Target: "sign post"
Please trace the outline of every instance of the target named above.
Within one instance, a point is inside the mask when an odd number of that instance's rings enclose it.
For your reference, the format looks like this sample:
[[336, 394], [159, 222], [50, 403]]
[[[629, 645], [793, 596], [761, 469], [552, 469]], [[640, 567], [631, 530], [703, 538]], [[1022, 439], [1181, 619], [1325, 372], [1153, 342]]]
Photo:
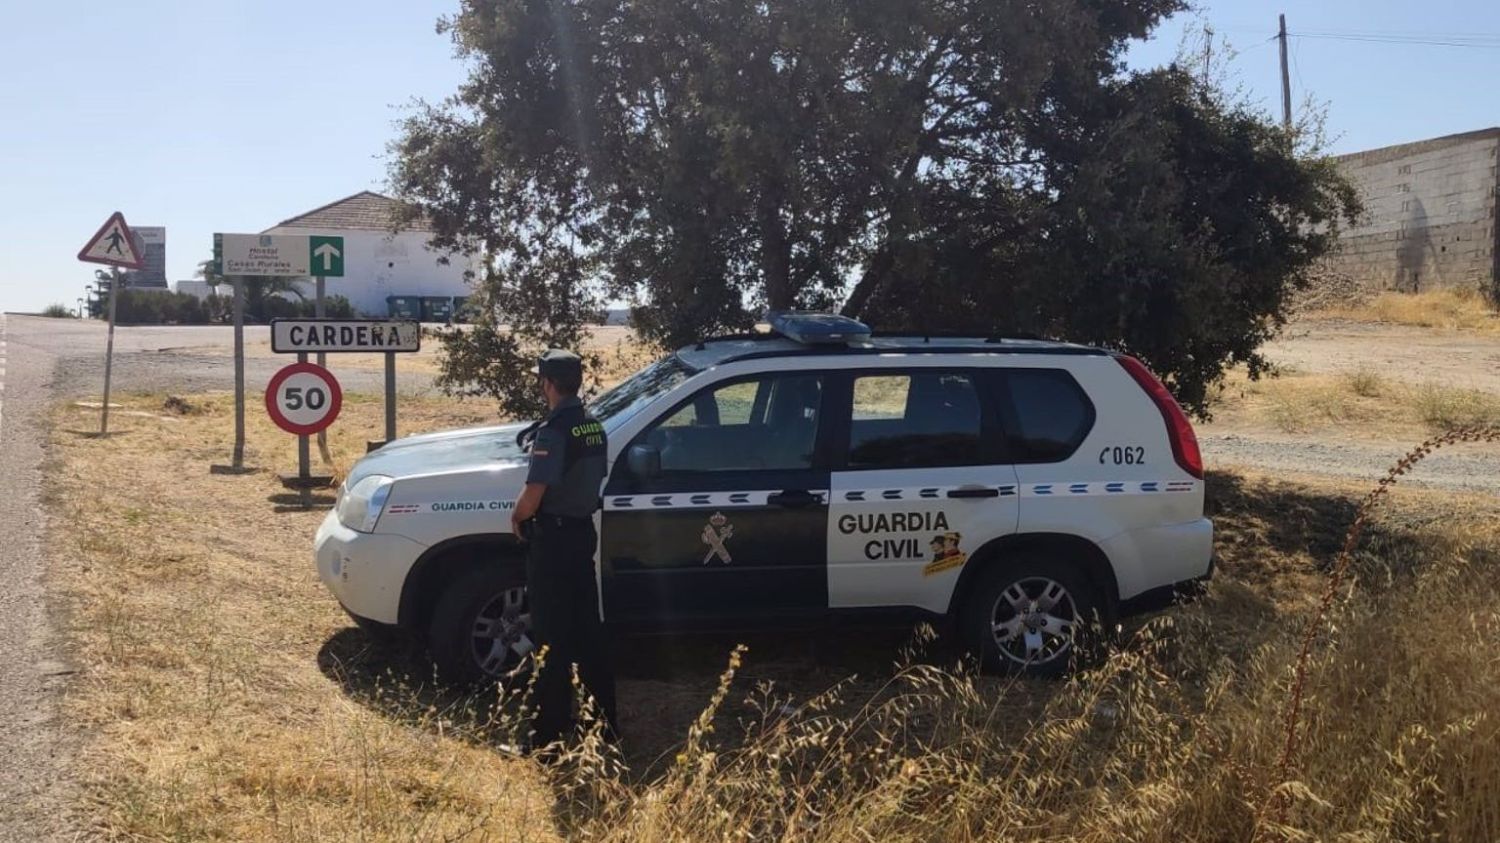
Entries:
[[[247, 276], [302, 277], [316, 276], [317, 289], [316, 308], [322, 314], [324, 277], [342, 277], [344, 273], [344, 238], [340, 236], [215, 233], [213, 239], [215, 269], [219, 276], [234, 279], [235, 392], [235, 436], [233, 470], [242, 470], [245, 440], [244, 413], [243, 286]], [[324, 437], [319, 437], [320, 450], [326, 462], [331, 462]], [[304, 437], [298, 449], [305, 451], [308, 446]]]
[[232, 280], [232, 302], [234, 358], [235, 410], [235, 438], [232, 461], [232, 469], [237, 472], [244, 469], [245, 429], [244, 394], [245, 390], [244, 326], [245, 278], [235, 276]]
[[[325, 278], [320, 275], [315, 277], [315, 316], [320, 318], [325, 315]], [[327, 437], [326, 430], [320, 430], [317, 435], [317, 442], [321, 458], [325, 465], [332, 465], [332, 455], [327, 443]], [[316, 356], [316, 362], [318, 366], [326, 368], [326, 353], [318, 352]]]
[[385, 441], [394, 440], [396, 432], [395, 409], [395, 354], [419, 352], [421, 336], [420, 323], [412, 320], [311, 319], [294, 318], [271, 320], [271, 350], [276, 353], [381, 353], [385, 355]]
[[111, 386], [113, 344], [118, 298], [122, 281], [120, 268], [140, 270], [145, 264], [137, 247], [135, 239], [122, 214], [116, 210], [76, 256], [80, 261], [103, 264], [111, 266], [110, 296], [105, 371], [100, 436], [107, 436]]
[[396, 437], [396, 418], [395, 405], [396, 399], [395, 376], [395, 352], [387, 352], [385, 356], [384, 377], [385, 400], [384, 409], [384, 436], [385, 442], [392, 442]]

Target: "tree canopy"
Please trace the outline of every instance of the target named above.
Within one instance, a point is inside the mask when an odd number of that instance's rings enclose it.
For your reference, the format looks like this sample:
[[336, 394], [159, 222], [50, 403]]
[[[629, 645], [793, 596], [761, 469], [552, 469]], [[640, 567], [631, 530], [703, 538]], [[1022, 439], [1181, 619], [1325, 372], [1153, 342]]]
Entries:
[[1047, 335], [1119, 348], [1143, 357], [1191, 409], [1204, 410], [1208, 389], [1230, 364], [1266, 367], [1256, 348], [1280, 326], [1288, 298], [1358, 204], [1330, 163], [1297, 153], [1295, 137], [1177, 68], [1129, 73], [1122, 51], [1183, 5], [1179, 0], [807, 0], [775, 4], [705, 0], [465, 0], [458, 14], [443, 22], [470, 74], [450, 99], [416, 108], [393, 147], [392, 181], [397, 192], [432, 222], [437, 246], [486, 254], [479, 299], [516, 330], [504, 334], [485, 326], [450, 341], [449, 385], [472, 383], [504, 400], [518, 385], [519, 358], [543, 342], [577, 342], [581, 327], [610, 297], [635, 302], [633, 321], [647, 339], [667, 346], [750, 325], [764, 308], [839, 308], [881, 329]]

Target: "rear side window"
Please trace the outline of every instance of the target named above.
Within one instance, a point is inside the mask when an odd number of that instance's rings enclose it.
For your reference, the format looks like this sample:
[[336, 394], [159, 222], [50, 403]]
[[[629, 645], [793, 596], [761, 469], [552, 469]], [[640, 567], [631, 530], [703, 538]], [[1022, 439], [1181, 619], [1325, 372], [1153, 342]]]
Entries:
[[1095, 418], [1094, 407], [1082, 389], [1067, 371], [1052, 369], [1010, 369], [1005, 372], [1005, 394], [1008, 399], [1007, 425], [1010, 450], [1014, 463], [1043, 463], [1064, 461], [1073, 454], [1092, 428]]
[[981, 402], [974, 380], [966, 373], [926, 370], [909, 373], [861, 375], [853, 379], [851, 424], [847, 464], [850, 469], [886, 469], [973, 465], [983, 463], [981, 432], [982, 423]]

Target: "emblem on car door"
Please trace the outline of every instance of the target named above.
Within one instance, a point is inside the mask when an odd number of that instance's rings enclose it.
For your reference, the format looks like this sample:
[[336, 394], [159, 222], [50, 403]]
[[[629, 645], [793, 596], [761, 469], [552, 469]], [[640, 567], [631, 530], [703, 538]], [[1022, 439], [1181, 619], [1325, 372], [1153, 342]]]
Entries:
[[957, 532], [947, 532], [933, 536], [930, 545], [933, 559], [923, 569], [923, 576], [929, 576], [950, 569], [962, 566], [967, 561], [967, 554], [960, 548], [961, 534]]
[[703, 543], [709, 546], [709, 551], [703, 559], [703, 564], [708, 565], [712, 559], [717, 558], [724, 564], [729, 564], [732, 560], [726, 545], [727, 540], [733, 536], [733, 525], [729, 524], [727, 519], [721, 512], [715, 512], [704, 527], [701, 538]]

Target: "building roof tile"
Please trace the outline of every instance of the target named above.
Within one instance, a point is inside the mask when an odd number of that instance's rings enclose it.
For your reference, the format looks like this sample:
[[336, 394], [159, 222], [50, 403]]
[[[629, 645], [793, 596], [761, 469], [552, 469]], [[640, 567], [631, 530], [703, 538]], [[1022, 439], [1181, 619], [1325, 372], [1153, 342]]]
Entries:
[[[369, 191], [362, 191], [282, 221], [272, 228], [302, 228], [326, 230], [362, 230], [390, 232], [393, 228], [397, 213], [403, 204], [393, 198]], [[431, 226], [423, 217], [402, 225], [403, 230], [414, 231], [432, 231]]]

